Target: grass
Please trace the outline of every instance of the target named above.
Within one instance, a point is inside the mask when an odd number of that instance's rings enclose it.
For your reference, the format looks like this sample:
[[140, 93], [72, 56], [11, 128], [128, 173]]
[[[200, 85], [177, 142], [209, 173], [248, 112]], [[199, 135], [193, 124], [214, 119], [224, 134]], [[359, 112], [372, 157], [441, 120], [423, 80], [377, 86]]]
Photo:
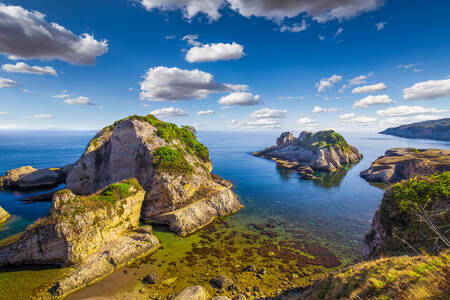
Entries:
[[193, 172], [193, 168], [189, 163], [184, 157], [180, 150], [173, 149], [168, 147], [160, 147], [155, 150], [153, 154], [154, 158], [153, 160], [153, 164], [156, 170], [161, 173], [168, 173], [172, 175], [191, 175]]
[[349, 145], [343, 136], [333, 130], [329, 130], [325, 131], [321, 131], [314, 133], [308, 132], [305, 139], [301, 142], [302, 146], [310, 148], [322, 148], [327, 147], [331, 148], [332, 147], [342, 149], [344, 150], [348, 148]]
[[402, 257], [398, 257], [386, 258], [373, 261], [363, 262], [352, 266], [338, 273], [321, 280], [309, 290], [303, 294], [301, 299], [307, 300], [312, 299], [406, 299], [414, 300], [425, 299], [443, 299], [447, 300], [450, 292], [450, 285], [448, 279], [450, 275], [450, 254], [448, 251], [438, 256], [427, 256], [423, 258], [406, 256]]

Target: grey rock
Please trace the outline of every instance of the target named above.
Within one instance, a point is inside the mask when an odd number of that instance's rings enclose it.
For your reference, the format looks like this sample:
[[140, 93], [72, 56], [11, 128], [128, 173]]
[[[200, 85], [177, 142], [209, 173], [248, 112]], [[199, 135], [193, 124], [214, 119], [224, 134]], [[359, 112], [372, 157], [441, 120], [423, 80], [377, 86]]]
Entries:
[[65, 181], [66, 176], [64, 172], [67, 170], [67, 167], [50, 169], [46, 169], [38, 170], [30, 166], [26, 166], [15, 169], [6, 172], [4, 176], [0, 177], [0, 185], [3, 189], [20, 190], [42, 189], [49, 188], [57, 186]]
[[277, 146], [283, 146], [288, 144], [295, 140], [295, 138], [291, 132], [285, 132], [281, 134], [280, 137], [277, 138], [276, 143]]
[[154, 272], [152, 272], [143, 278], [143, 282], [149, 284], [156, 284], [160, 279], [158, 274]]
[[231, 286], [234, 285], [233, 281], [227, 277], [222, 275], [219, 275], [211, 279], [211, 281], [210, 281], [213, 286], [219, 289], [227, 289]]
[[239, 295], [235, 295], [232, 299], [233, 300], [246, 300], [246, 296], [242, 294], [237, 294]]
[[180, 292], [168, 298], [171, 300], [207, 300], [208, 298], [208, 293], [207, 293], [206, 289], [201, 286], [197, 285], [198, 286], [194, 286], [186, 288]]

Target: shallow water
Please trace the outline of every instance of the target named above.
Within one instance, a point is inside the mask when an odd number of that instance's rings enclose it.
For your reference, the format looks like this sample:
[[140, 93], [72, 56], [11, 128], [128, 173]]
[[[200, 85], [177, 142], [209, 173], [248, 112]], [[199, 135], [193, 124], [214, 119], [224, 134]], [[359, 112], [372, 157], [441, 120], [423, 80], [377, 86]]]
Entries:
[[[235, 215], [219, 221], [202, 231], [183, 239], [172, 235], [163, 228], [155, 228], [156, 234], [161, 240], [164, 248], [140, 263], [119, 271], [104, 280], [74, 294], [68, 299], [77, 299], [94, 296], [119, 295], [125, 293], [141, 295], [139, 291], [162, 297], [190, 284], [202, 284], [209, 287], [208, 282], [211, 276], [221, 273], [232, 277], [240, 289], [257, 285], [267, 294], [274, 294], [278, 289], [308, 284], [322, 273], [325, 268], [350, 263], [359, 258], [362, 238], [367, 231], [374, 213], [382, 197], [383, 190], [368, 183], [359, 177], [359, 173], [386, 150], [393, 147], [440, 148], [450, 148], [450, 143], [444, 142], [406, 139], [375, 134], [370, 136], [353, 134], [345, 136], [349, 143], [357, 147], [365, 157], [361, 162], [335, 174], [316, 174], [321, 177], [321, 181], [307, 181], [299, 179], [296, 173], [285, 169], [278, 169], [274, 162], [250, 155], [250, 153], [273, 144], [278, 133], [245, 132], [199, 132], [199, 139], [209, 148], [214, 168], [213, 172], [233, 182], [235, 192], [240, 196], [245, 208]], [[35, 133], [31, 136], [25, 132], [18, 136], [7, 133], [0, 133], [0, 172], [23, 165], [31, 165], [37, 168], [61, 166], [77, 160], [93, 133]], [[16, 200], [24, 195], [16, 193], [0, 192], [0, 204], [14, 216], [0, 230], [0, 239], [21, 231], [37, 218], [47, 214], [49, 203], [24, 204]], [[151, 271], [157, 271], [163, 280], [174, 281], [150, 287], [140, 283], [140, 279]], [[249, 263], [260, 269], [264, 267], [268, 270], [262, 279], [241, 270]]]

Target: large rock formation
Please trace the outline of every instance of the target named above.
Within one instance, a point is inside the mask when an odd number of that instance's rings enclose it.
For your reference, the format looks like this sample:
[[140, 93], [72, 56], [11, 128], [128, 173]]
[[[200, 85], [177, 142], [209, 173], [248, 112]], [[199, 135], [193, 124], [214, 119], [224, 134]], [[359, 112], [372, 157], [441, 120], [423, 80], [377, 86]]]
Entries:
[[436, 173], [441, 173], [445, 171], [450, 171], [450, 150], [432, 149], [400, 148], [393, 148], [385, 152], [385, 155], [380, 157], [371, 164], [370, 168], [360, 173], [360, 176], [369, 181], [376, 182], [380, 182], [392, 184], [402, 180], [411, 178], [415, 176], [427, 176]]
[[408, 138], [421, 139], [426, 139], [439, 140], [450, 141], [450, 118], [445, 118], [445, 119], [425, 121], [423, 122], [409, 124], [387, 129], [379, 133], [382, 134], [391, 135]]
[[67, 190], [63, 190], [56, 193], [53, 198], [53, 204], [49, 215], [37, 221], [27, 229], [17, 242], [0, 249], [0, 266], [30, 264], [52, 264], [64, 266], [75, 265], [74, 270], [54, 288], [53, 292], [60, 295], [81, 287], [92, 281], [107, 275], [117, 268], [133, 259], [149, 253], [159, 247], [159, 240], [151, 233], [151, 229], [139, 227], [139, 220], [145, 193], [135, 179], [130, 179], [110, 186], [99, 193], [88, 196], [78, 196]]
[[295, 168], [308, 166], [315, 170], [334, 171], [340, 169], [347, 164], [359, 162], [363, 157], [356, 148], [347, 143], [343, 136], [331, 130], [327, 131], [320, 131], [316, 133], [302, 132], [298, 138], [294, 138], [292, 134], [288, 132], [282, 133], [277, 140], [277, 145], [252, 154], [261, 157], [268, 158], [280, 163], [280, 165], [290, 168]]
[[57, 186], [65, 181], [67, 173], [70, 171], [72, 165], [70, 165], [60, 168], [55, 168], [38, 170], [30, 166], [26, 166], [11, 170], [6, 172], [5, 175], [0, 177], [0, 189], [21, 190], [42, 189], [51, 188]]
[[8, 212], [6, 212], [0, 205], [0, 224], [4, 223], [10, 216]]
[[121, 120], [99, 132], [91, 141], [82, 157], [76, 162], [67, 177], [66, 184], [68, 189], [77, 194], [85, 195], [93, 193], [112, 183], [135, 177], [146, 191], [142, 212], [142, 218], [146, 221], [166, 224], [177, 233], [183, 235], [194, 231], [212, 221], [215, 217], [228, 215], [237, 211], [242, 207], [234, 193], [219, 180], [214, 180], [210, 173], [212, 168], [207, 148], [197, 141], [192, 131], [186, 127], [180, 128], [173, 124], [163, 122], [150, 115], [144, 117], [134, 116]]
[[450, 172], [445, 172], [441, 174], [424, 177], [418, 177], [393, 185], [384, 195], [382, 202], [373, 219], [371, 229], [365, 238], [363, 250], [364, 257], [369, 258], [388, 255], [392, 255], [420, 251], [424, 250], [430, 253], [437, 253], [446, 248], [444, 241], [438, 237], [437, 231], [448, 241], [450, 237], [449, 231], [444, 228], [450, 223]]

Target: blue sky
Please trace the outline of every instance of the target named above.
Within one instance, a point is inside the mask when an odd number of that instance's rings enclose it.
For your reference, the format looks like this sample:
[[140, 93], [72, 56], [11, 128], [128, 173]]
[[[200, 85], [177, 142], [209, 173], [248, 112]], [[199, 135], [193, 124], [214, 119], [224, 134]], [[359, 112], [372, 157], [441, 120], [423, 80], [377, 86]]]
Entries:
[[450, 2], [444, 1], [397, 1], [359, 0], [331, 1], [296, 0], [274, 1], [213, 0], [207, 1], [191, 0], [124, 0], [60, 1], [23, 0], [0, 2], [0, 129], [99, 129], [118, 119], [134, 114], [144, 115], [152, 112], [167, 121], [195, 126], [200, 130], [316, 130], [323, 129], [376, 131], [391, 126], [417, 121], [450, 116]]

